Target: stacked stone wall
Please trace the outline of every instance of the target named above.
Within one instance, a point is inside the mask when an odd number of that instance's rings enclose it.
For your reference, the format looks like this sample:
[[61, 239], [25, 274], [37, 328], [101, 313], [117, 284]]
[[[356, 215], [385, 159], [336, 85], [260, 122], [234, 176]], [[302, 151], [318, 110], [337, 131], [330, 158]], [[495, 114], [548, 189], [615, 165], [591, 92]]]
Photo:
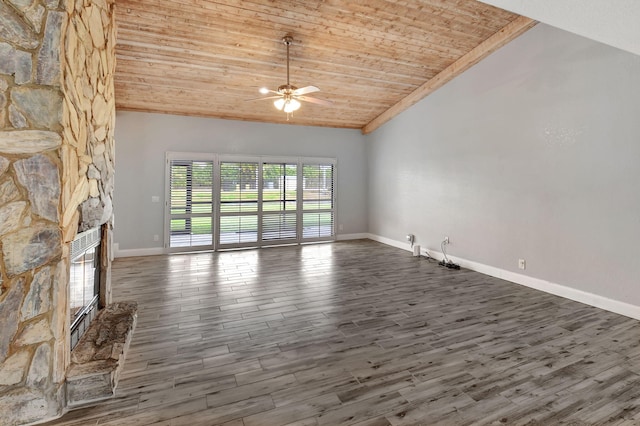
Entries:
[[62, 158], [69, 173], [63, 178], [64, 191], [62, 200], [65, 207], [62, 219], [62, 226], [65, 231], [65, 241], [71, 241], [77, 230], [82, 231], [110, 222], [113, 213], [112, 202], [114, 175], [114, 148], [115, 104], [114, 92], [115, 50], [114, 0], [92, 0], [87, 6], [87, 1], [68, 2], [68, 23], [64, 45], [63, 88], [64, 100], [62, 121], [64, 129], [63, 136]]
[[[112, 211], [115, 106], [113, 88], [115, 34], [113, 0], [1, 0], [0, 5], [0, 411], [3, 424], [27, 424], [62, 414], [64, 407], [64, 383], [69, 362], [69, 243], [79, 231], [102, 225], [106, 249], [103, 276], [109, 278], [110, 264], [109, 257]], [[103, 302], [109, 302], [110, 282], [103, 283]]]

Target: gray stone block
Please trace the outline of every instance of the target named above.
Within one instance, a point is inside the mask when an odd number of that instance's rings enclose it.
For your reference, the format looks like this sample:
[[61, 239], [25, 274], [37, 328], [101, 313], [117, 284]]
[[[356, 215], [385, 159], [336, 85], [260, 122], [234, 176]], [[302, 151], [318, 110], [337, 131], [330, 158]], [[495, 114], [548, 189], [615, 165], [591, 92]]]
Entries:
[[24, 300], [21, 311], [21, 320], [24, 321], [28, 320], [46, 312], [50, 310], [51, 302], [50, 295], [52, 278], [51, 273], [51, 267], [47, 266], [35, 274], [32, 281], [27, 295]]
[[31, 206], [32, 212], [40, 216], [53, 222], [57, 222], [59, 215], [58, 210], [60, 199], [60, 183], [58, 167], [46, 155], [40, 154], [29, 158], [17, 161], [13, 164], [20, 184], [27, 189]]
[[12, 126], [16, 129], [22, 129], [28, 127], [27, 121], [23, 114], [14, 107], [14, 105], [10, 105], [9, 110], [9, 120]]
[[95, 401], [111, 398], [114, 394], [114, 387], [112, 384], [112, 371], [107, 371], [84, 377], [67, 379], [67, 405], [71, 407]]
[[11, 40], [20, 47], [27, 49], [35, 49], [39, 44], [39, 35], [16, 13], [15, 9], [5, 2], [0, 2], [0, 15], [3, 18], [2, 25], [0, 25], [0, 38], [7, 40]]
[[[2, 249], [4, 257], [6, 273], [10, 276], [14, 276], [46, 264], [55, 259], [59, 258], [61, 254], [61, 246], [62, 238], [60, 229], [57, 225], [47, 226], [40, 224], [29, 228], [21, 229], [5, 236], [3, 240]], [[19, 311], [19, 307], [16, 307], [16, 315]]]
[[27, 205], [27, 203], [23, 201], [16, 201], [4, 205], [0, 205], [0, 236], [13, 231], [19, 228], [21, 224], [21, 219]]
[[2, 302], [0, 302], [0, 363], [4, 362], [7, 356], [10, 344], [18, 330], [19, 310], [24, 294], [24, 280], [20, 279], [15, 282]]
[[19, 425], [35, 423], [50, 415], [49, 410], [49, 404], [43, 393], [32, 389], [23, 388], [4, 394], [0, 400], [0, 413], [2, 413], [2, 424], [11, 425]]
[[6, 177], [8, 178], [0, 182], [0, 205], [6, 204], [19, 198], [20, 194], [18, 189], [11, 177]]
[[13, 103], [24, 115], [27, 119], [34, 127], [52, 130], [60, 127], [62, 112], [62, 97], [59, 90], [54, 90], [43, 87], [31, 87], [19, 86], [11, 90], [11, 98]]
[[45, 36], [41, 46], [38, 52], [38, 57], [36, 77], [37, 84], [52, 85], [58, 85], [61, 83], [60, 78], [61, 69], [60, 58], [60, 39], [62, 22], [65, 16], [65, 12], [55, 12], [53, 11], [48, 14], [45, 26]]
[[44, 388], [49, 378], [50, 363], [51, 357], [51, 349], [48, 344], [44, 343], [37, 348], [29, 369], [26, 382], [27, 386], [37, 388], [39, 389]]

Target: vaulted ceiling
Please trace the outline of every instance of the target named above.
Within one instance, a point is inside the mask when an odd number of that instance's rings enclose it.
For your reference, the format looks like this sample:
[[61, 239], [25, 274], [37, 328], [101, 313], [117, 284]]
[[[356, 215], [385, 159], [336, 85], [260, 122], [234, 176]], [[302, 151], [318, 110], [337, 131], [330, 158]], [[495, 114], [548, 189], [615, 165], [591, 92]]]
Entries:
[[[116, 16], [118, 27], [116, 85], [116, 106], [120, 109], [267, 122], [354, 128], [371, 131], [534, 25], [534, 21], [474, 0], [249, 0], [118, 0]], [[291, 55], [291, 83], [299, 87], [314, 85], [322, 90], [312, 95], [333, 102], [331, 107], [307, 103], [288, 120], [286, 114], [275, 109], [271, 101], [246, 101], [261, 96], [257, 89], [264, 87], [275, 89], [286, 82], [286, 49], [281, 39], [288, 34], [292, 36]]]

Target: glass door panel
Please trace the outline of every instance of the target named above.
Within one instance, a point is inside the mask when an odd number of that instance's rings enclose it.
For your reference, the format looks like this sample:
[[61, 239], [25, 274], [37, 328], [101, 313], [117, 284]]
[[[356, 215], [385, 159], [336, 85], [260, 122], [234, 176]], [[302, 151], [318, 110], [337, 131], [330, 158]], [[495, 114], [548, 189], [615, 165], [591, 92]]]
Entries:
[[219, 214], [220, 228], [219, 238], [220, 248], [248, 245], [255, 245], [258, 241], [258, 216], [258, 191], [258, 180], [259, 162], [229, 162], [221, 161], [220, 166], [220, 210]]
[[261, 240], [266, 244], [283, 244], [297, 241], [297, 173], [297, 164], [285, 163], [262, 163], [261, 220]]
[[169, 164], [169, 191], [168, 195], [169, 225], [169, 232], [168, 247], [182, 249], [196, 247], [200, 249], [207, 248], [213, 248], [213, 229], [214, 195], [213, 185], [214, 173], [214, 166], [213, 161], [170, 159]]
[[332, 238], [335, 234], [334, 193], [334, 164], [303, 164], [302, 177], [303, 187], [302, 194], [302, 241], [314, 240]]

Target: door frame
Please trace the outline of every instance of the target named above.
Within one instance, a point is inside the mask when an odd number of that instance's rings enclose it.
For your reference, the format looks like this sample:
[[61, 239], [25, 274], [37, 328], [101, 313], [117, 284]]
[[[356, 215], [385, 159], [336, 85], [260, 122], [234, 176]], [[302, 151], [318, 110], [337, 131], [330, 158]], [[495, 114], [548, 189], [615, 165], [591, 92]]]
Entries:
[[[215, 182], [219, 179], [218, 164], [218, 154], [183, 152], [166, 152], [165, 157], [165, 195], [164, 218], [164, 251], [168, 253], [201, 251], [208, 251], [216, 249], [214, 236], [216, 235], [216, 208], [218, 201], [219, 192], [216, 188], [219, 186], [219, 182]], [[171, 183], [171, 160], [198, 161], [211, 161], [213, 166], [212, 187], [212, 210], [210, 215], [211, 219], [211, 231], [212, 241], [211, 245], [171, 247]], [[208, 216], [199, 216], [203, 218]]]

